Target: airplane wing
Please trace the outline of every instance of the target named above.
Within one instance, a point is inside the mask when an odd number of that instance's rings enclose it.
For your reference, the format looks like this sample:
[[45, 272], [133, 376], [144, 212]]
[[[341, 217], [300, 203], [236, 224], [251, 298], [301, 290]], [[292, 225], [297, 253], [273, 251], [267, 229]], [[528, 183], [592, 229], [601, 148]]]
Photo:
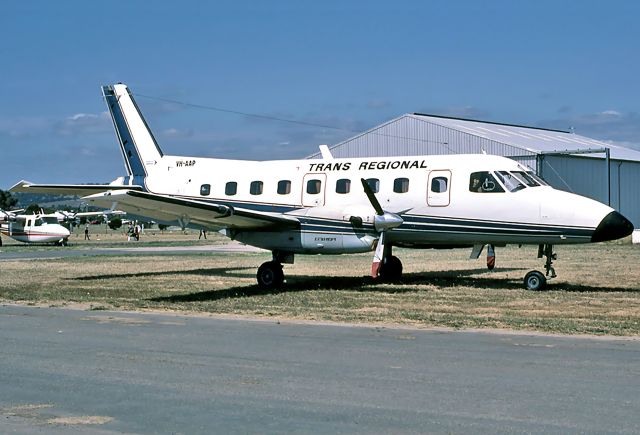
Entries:
[[107, 185], [91, 184], [83, 185], [61, 184], [35, 184], [24, 180], [17, 183], [8, 190], [11, 192], [38, 193], [60, 195], [71, 195], [84, 196], [107, 191], [122, 190], [143, 190], [142, 186], [132, 185]]
[[195, 225], [210, 229], [216, 229], [227, 228], [248, 230], [270, 228], [297, 228], [300, 224], [296, 218], [277, 213], [262, 212], [223, 205], [133, 190], [124, 191], [108, 191], [84, 197], [83, 199], [99, 206], [110, 207], [117, 203], [117, 208], [129, 213], [146, 217], [162, 222], [178, 222], [181, 226]]

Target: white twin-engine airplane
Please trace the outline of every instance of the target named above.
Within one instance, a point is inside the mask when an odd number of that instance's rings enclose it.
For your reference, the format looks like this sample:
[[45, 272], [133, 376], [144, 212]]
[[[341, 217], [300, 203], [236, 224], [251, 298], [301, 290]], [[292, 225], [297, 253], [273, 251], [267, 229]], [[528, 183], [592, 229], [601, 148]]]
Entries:
[[96, 212], [79, 212], [57, 211], [46, 214], [42, 212], [35, 214], [19, 214], [20, 210], [8, 211], [4, 211], [0, 210], [0, 234], [28, 244], [35, 243], [54, 243], [62, 246], [67, 245], [70, 232], [65, 226], [61, 225], [62, 222], [73, 222], [80, 217], [84, 217], [116, 215], [122, 215], [126, 213], [115, 210], [108, 210]]
[[59, 223], [58, 217], [53, 214], [33, 214], [27, 215], [9, 211], [0, 211], [0, 234], [25, 243], [55, 243], [61, 245], [66, 245], [71, 232]]
[[212, 230], [219, 229], [231, 239], [272, 251], [272, 260], [261, 265], [257, 274], [258, 285], [265, 288], [278, 288], [284, 281], [282, 263], [293, 264], [294, 254], [339, 254], [375, 251], [371, 273], [377, 279], [398, 279], [402, 272], [402, 263], [392, 253], [392, 247], [423, 248], [473, 247], [471, 256], [477, 258], [485, 245], [489, 248], [488, 267], [493, 265], [494, 245], [527, 244], [539, 245], [538, 257], [546, 256], [546, 275], [533, 270], [524, 277], [528, 289], [543, 289], [548, 277], [555, 277], [553, 245], [597, 242], [617, 239], [629, 235], [633, 229], [632, 223], [610, 207], [585, 197], [553, 189], [527, 168], [508, 158], [486, 155], [460, 155], [334, 159], [324, 146], [322, 160], [246, 161], [163, 155], [126, 85], [103, 86], [103, 94], [110, 110], [125, 162], [128, 174], [107, 185], [34, 185], [19, 183], [11, 190], [80, 194], [85, 200], [104, 207], [114, 207], [161, 222]]

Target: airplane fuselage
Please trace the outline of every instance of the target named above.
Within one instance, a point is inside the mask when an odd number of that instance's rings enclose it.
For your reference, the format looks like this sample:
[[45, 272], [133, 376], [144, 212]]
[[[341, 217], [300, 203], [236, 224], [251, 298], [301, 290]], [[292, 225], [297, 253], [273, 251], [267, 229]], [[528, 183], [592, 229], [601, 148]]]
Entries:
[[[371, 250], [376, 237], [373, 225], [375, 213], [360, 184], [360, 179], [368, 179], [383, 209], [401, 215], [403, 223], [388, 233], [388, 241], [397, 246], [416, 247], [454, 247], [480, 243], [557, 244], [590, 242], [597, 227], [613, 209], [594, 200], [551, 188], [518, 163], [505, 157], [482, 155], [380, 157], [322, 160], [242, 161], [191, 157], [165, 156], [152, 164], [146, 163], [150, 174], [141, 182], [149, 192], [254, 210], [295, 216], [301, 223], [299, 230], [284, 232], [260, 232], [228, 231], [230, 236], [243, 242], [268, 249], [299, 253], [332, 253], [365, 252]], [[473, 189], [471, 178], [473, 174], [484, 177], [485, 188]], [[516, 188], [507, 184], [506, 176], [518, 183]]]

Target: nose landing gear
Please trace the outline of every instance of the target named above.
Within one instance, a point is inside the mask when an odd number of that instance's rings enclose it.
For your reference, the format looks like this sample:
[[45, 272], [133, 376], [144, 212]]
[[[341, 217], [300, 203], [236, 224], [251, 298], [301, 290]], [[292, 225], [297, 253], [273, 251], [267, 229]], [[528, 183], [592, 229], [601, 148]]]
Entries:
[[542, 290], [546, 287], [547, 279], [555, 278], [557, 276], [555, 270], [552, 265], [553, 261], [557, 259], [557, 254], [553, 252], [553, 245], [549, 244], [540, 244], [538, 251], [538, 258], [546, 257], [545, 266], [546, 276], [542, 273], [536, 270], [528, 272], [525, 276], [524, 281], [525, 287], [530, 290]]

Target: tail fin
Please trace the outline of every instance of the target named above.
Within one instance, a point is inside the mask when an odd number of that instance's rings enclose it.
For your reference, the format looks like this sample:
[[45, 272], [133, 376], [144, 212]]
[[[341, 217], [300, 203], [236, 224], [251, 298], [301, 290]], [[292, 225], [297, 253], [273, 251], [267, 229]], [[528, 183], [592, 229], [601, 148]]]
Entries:
[[122, 84], [117, 84], [112, 86], [103, 86], [102, 91], [111, 115], [120, 144], [128, 175], [144, 177], [148, 175], [148, 171], [158, 164], [163, 154], [126, 85]]

